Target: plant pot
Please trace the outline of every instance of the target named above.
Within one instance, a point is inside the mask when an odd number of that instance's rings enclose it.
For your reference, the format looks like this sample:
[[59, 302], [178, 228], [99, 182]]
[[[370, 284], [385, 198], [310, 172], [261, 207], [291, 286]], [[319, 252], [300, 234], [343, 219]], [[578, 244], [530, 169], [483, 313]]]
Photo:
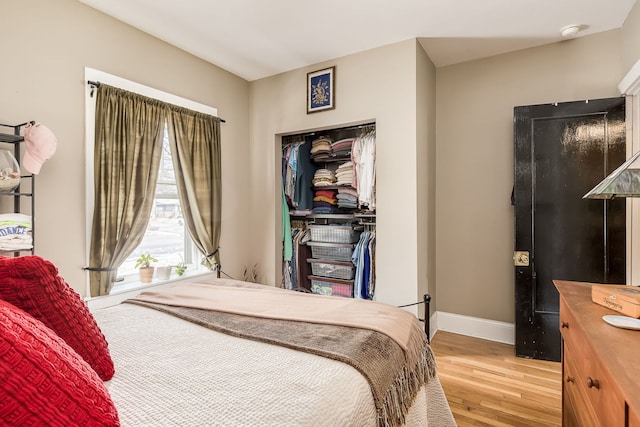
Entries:
[[140, 275], [140, 281], [143, 283], [150, 283], [152, 280], [153, 275], [155, 267], [144, 267], [139, 269]]
[[171, 266], [161, 266], [156, 268], [156, 278], [160, 280], [168, 280], [170, 277], [171, 272], [172, 268]]

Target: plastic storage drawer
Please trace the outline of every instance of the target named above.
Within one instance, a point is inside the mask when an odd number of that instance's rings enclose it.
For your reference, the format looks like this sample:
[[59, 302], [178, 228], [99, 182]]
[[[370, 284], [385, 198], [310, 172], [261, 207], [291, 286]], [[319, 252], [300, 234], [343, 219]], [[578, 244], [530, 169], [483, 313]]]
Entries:
[[355, 245], [353, 244], [328, 243], [322, 242], [309, 241], [307, 243], [311, 248], [313, 258], [320, 259], [325, 259], [339, 261], [351, 261], [351, 259]]
[[312, 275], [317, 276], [347, 280], [353, 280], [355, 273], [355, 266], [350, 262], [325, 260], [319, 259], [306, 259], [311, 265]]
[[313, 276], [309, 276], [311, 283], [311, 292], [315, 294], [336, 296], [353, 298], [353, 281], [349, 281]]
[[363, 227], [359, 227], [340, 225], [309, 225], [311, 236], [311, 241], [330, 243], [354, 243], [358, 241]]

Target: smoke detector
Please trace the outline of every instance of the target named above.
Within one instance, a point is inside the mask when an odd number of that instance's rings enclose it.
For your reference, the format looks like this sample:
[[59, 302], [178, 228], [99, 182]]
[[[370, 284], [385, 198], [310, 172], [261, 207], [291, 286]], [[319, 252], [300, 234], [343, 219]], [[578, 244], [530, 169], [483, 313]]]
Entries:
[[561, 34], [563, 38], [571, 38], [575, 36], [580, 30], [580, 26], [578, 25], [571, 25], [565, 27], [561, 30]]

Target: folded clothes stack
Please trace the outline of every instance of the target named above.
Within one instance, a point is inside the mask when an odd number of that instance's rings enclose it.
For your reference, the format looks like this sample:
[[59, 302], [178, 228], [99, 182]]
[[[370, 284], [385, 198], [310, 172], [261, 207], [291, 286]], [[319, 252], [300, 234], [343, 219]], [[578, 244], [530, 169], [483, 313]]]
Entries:
[[322, 168], [315, 171], [314, 177], [312, 181], [314, 187], [321, 187], [332, 186], [336, 185], [336, 178], [334, 173], [328, 169]]
[[331, 148], [332, 155], [341, 157], [345, 157], [350, 155], [354, 139], [355, 138], [345, 138], [332, 143]]
[[326, 213], [335, 213], [339, 212], [338, 205], [338, 200], [336, 197], [336, 190], [328, 189], [320, 189], [315, 191], [315, 195], [313, 201], [313, 213], [317, 214]]
[[310, 152], [311, 154], [311, 158], [317, 161], [324, 158], [328, 158], [331, 153], [331, 139], [324, 137], [320, 137], [312, 141], [312, 147]]
[[350, 160], [340, 165], [337, 169], [335, 174], [336, 178], [336, 185], [341, 186], [346, 186], [353, 187], [353, 174], [354, 176], [353, 168], [353, 164]]
[[317, 190], [314, 197], [313, 202], [324, 202], [334, 206], [338, 204], [338, 201], [336, 197], [337, 190]]
[[31, 217], [27, 215], [18, 213], [6, 213], [4, 214], [0, 214], [0, 250], [7, 251], [32, 249], [31, 222]]
[[356, 190], [352, 188], [339, 188], [338, 193], [336, 197], [338, 202], [338, 207], [342, 208], [357, 209], [358, 205], [358, 196]]

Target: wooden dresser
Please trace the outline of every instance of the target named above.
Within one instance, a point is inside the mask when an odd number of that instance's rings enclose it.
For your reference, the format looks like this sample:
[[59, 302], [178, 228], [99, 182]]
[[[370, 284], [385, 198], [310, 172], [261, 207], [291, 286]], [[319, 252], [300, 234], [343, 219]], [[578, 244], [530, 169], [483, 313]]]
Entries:
[[560, 327], [563, 345], [562, 354], [563, 386], [562, 392], [563, 408], [563, 426], [603, 426], [607, 427], [622, 426], [640, 427], [640, 331], [622, 329], [611, 326], [602, 320], [602, 316], [621, 314], [592, 302], [591, 297], [591, 284], [556, 280], [554, 283], [560, 294]]

